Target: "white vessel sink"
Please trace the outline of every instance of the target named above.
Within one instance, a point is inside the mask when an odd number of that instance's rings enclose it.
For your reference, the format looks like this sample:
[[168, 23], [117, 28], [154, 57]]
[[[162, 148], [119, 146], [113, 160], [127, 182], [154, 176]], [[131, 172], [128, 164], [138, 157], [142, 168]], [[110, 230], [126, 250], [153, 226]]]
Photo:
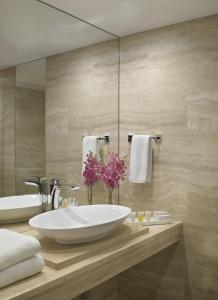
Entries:
[[50, 211], [36, 216], [29, 220], [29, 224], [42, 235], [52, 239], [61, 244], [71, 244], [82, 243], [96, 240], [104, 237], [110, 233], [115, 229], [127, 218], [131, 211], [128, 207], [113, 205], [86, 205], [84, 206], [78, 206]]
[[25, 221], [37, 214], [41, 213], [41, 199], [39, 195], [28, 194], [28, 195], [15, 196], [5, 197], [1, 197], [0, 200], [0, 224], [9, 223], [13, 223]]

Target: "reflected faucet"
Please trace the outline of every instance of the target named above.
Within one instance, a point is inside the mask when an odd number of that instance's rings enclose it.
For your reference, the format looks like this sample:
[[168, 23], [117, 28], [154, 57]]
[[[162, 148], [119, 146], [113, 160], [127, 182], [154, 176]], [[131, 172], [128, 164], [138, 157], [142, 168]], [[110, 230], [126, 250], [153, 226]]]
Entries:
[[38, 188], [40, 195], [42, 192], [42, 184], [45, 179], [46, 181], [46, 178], [42, 178], [38, 176], [33, 176], [33, 179], [28, 179], [25, 181], [23, 182], [27, 185], [34, 186]]
[[41, 199], [42, 207], [42, 212], [45, 212], [47, 207], [47, 196], [45, 194], [45, 183], [47, 179], [47, 178], [37, 176], [33, 176], [33, 179], [29, 179], [25, 181], [24, 180], [24, 184], [37, 187], [38, 189], [39, 194]]

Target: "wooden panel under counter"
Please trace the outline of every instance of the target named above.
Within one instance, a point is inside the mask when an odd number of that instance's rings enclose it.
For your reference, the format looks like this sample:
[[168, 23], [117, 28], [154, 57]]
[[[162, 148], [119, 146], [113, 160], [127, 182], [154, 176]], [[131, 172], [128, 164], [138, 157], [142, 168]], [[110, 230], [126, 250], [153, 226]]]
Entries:
[[[117, 247], [117, 238], [114, 237], [114, 243], [107, 243], [107, 252], [101, 246], [98, 251], [95, 246], [95, 251], [91, 251], [89, 255], [82, 256], [82, 259], [76, 260], [71, 264], [65, 265], [58, 270], [48, 266], [44, 268], [43, 272], [30, 278], [25, 279], [10, 286], [0, 289], [0, 300], [24, 300], [28, 299], [35, 300], [69, 300], [115, 276], [171, 245], [177, 242], [180, 238], [182, 226], [181, 222], [174, 222], [171, 224], [154, 226], [149, 228], [149, 233], [145, 230], [131, 237], [125, 240], [122, 237], [121, 242]], [[25, 234], [37, 235], [30, 230], [28, 231], [25, 226]], [[53, 258], [55, 258], [55, 251], [53, 251]], [[93, 247], [93, 243], [90, 242], [90, 247]], [[15, 226], [11, 229], [16, 230]], [[89, 247], [88, 243], [86, 248]]]

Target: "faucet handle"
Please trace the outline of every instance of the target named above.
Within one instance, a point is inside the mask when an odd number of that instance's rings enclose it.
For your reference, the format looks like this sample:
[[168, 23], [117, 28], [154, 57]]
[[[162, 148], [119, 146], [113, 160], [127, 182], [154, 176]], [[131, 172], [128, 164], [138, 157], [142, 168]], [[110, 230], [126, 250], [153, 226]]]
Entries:
[[67, 185], [61, 184], [59, 179], [54, 179], [54, 177], [51, 181], [51, 185], [60, 187], [61, 188], [66, 188], [70, 189], [74, 191], [76, 191], [80, 190], [80, 187], [75, 185]]

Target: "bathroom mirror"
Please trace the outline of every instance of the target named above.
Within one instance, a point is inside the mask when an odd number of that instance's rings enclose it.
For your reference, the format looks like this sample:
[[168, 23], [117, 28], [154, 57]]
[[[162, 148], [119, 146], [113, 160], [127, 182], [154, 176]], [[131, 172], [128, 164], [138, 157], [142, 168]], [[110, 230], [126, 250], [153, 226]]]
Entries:
[[[0, 193], [5, 196], [17, 194], [37, 193], [37, 188], [24, 185], [24, 180], [33, 176], [39, 176], [59, 179], [66, 184], [76, 184], [82, 187], [77, 196], [78, 201], [85, 202], [87, 197], [82, 176], [82, 143], [84, 135], [95, 135], [102, 136], [109, 133], [110, 137], [110, 143], [101, 145], [106, 154], [110, 151], [118, 152], [118, 117], [119, 97], [118, 93], [119, 65], [119, 39], [115, 36], [90, 24], [36, 0], [0, 0], [0, 85], [2, 77], [4, 83], [0, 91], [0, 105], [4, 106], [0, 114]], [[105, 189], [99, 184], [94, 192], [94, 202], [106, 202]], [[63, 195], [74, 197], [69, 191], [61, 191]]]

